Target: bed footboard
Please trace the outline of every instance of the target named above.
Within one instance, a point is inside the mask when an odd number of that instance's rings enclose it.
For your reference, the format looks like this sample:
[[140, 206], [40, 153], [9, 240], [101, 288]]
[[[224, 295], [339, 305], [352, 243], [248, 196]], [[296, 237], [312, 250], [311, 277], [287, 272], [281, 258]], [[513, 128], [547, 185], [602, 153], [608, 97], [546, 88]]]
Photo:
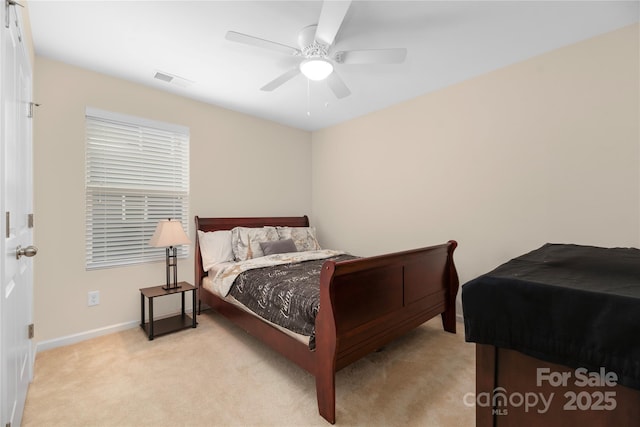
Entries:
[[316, 347], [319, 362], [316, 373], [316, 386], [320, 414], [331, 423], [335, 423], [335, 372], [441, 313], [444, 330], [456, 333], [455, 303], [459, 282], [453, 259], [453, 252], [458, 244], [454, 240], [442, 245], [373, 257], [340, 262], [328, 261], [323, 264], [320, 281], [320, 309], [316, 322]]

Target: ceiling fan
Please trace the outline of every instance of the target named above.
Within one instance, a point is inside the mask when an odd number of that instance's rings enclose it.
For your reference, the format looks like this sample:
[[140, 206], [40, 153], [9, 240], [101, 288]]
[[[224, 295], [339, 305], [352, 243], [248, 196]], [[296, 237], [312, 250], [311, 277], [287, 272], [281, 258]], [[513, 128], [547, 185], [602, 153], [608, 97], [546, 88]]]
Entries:
[[298, 48], [233, 31], [229, 31], [225, 34], [227, 40], [272, 50], [282, 53], [300, 57], [300, 63], [295, 67], [287, 71], [262, 87], [262, 91], [272, 91], [301, 73], [310, 79], [318, 81], [326, 79], [328, 85], [338, 99], [347, 97], [351, 92], [337, 73], [334, 64], [394, 64], [401, 63], [406, 59], [406, 48], [375, 49], [340, 51], [335, 50], [333, 44], [352, 1], [324, 1], [317, 25], [311, 25], [304, 28], [298, 34]]

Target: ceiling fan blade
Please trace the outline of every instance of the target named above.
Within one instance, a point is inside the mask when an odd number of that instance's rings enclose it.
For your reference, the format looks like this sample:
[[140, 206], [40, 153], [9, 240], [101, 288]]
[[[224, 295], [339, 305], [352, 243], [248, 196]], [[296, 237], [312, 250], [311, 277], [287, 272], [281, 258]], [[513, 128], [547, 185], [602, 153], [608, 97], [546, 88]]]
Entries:
[[258, 47], [272, 50], [287, 54], [293, 55], [301, 53], [299, 49], [275, 42], [233, 31], [228, 31], [225, 36], [226, 39], [232, 41]]
[[270, 82], [261, 88], [262, 91], [272, 91], [291, 79], [300, 73], [299, 67], [295, 66], [297, 67], [291, 69]]
[[351, 93], [350, 91], [343, 81], [334, 70], [326, 79], [328, 85], [338, 99], [344, 98], [350, 95]]
[[352, 1], [333, 1], [325, 0], [323, 4], [316, 30], [315, 39], [319, 42], [323, 43], [327, 45], [332, 45]]
[[404, 48], [392, 48], [390, 49], [378, 49], [362, 50], [340, 51], [335, 54], [335, 58], [338, 63], [351, 64], [396, 64], [404, 62], [408, 51]]

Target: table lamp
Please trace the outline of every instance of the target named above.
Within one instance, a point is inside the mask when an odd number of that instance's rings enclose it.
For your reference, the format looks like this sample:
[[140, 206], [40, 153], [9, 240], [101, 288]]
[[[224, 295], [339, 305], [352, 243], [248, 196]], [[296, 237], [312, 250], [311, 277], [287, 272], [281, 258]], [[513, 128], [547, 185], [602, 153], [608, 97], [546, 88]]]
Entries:
[[[190, 241], [183, 229], [180, 221], [168, 219], [159, 221], [155, 231], [148, 244], [153, 247], [166, 247], [166, 284], [162, 289], [168, 290], [177, 289], [181, 287], [177, 284], [177, 260], [176, 245], [190, 244]], [[173, 268], [173, 279], [171, 282], [171, 268]]]

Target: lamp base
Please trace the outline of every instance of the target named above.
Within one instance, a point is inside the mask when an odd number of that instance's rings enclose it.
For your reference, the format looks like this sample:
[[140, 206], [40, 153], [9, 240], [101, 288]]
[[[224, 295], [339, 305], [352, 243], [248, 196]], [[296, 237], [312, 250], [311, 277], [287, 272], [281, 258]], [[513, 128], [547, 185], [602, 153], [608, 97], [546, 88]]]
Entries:
[[[176, 247], [171, 246], [166, 249], [166, 285], [162, 287], [165, 291], [176, 290], [182, 287], [177, 282], [177, 258]], [[173, 280], [171, 280], [171, 273], [171, 269], [173, 269]]]

